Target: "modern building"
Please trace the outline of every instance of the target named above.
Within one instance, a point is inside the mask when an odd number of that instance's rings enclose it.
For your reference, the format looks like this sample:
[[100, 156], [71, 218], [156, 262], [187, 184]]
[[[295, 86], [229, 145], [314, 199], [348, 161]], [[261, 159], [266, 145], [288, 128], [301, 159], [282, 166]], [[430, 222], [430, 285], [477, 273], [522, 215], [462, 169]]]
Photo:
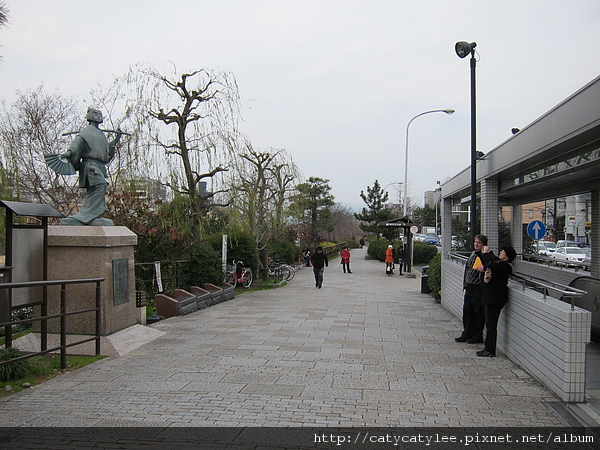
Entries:
[[[586, 349], [592, 326], [600, 326], [600, 312], [588, 294], [596, 289], [591, 282], [600, 278], [600, 113], [600, 76], [561, 103], [493, 149], [476, 162], [476, 180], [477, 206], [481, 219], [480, 232], [488, 236], [490, 248], [497, 254], [499, 249], [499, 223], [503, 209], [509, 211], [512, 243], [519, 254], [523, 250], [523, 223], [530, 223], [538, 217], [548, 225], [549, 212], [554, 230], [579, 239], [585, 237], [591, 245], [591, 272], [584, 272], [558, 266], [545, 265], [517, 259], [513, 264], [517, 274], [524, 282], [509, 284], [509, 300], [499, 323], [498, 350], [531, 373], [567, 402], [585, 402]], [[463, 301], [462, 279], [466, 260], [452, 252], [452, 216], [455, 209], [467, 210], [471, 205], [471, 172], [469, 167], [442, 184], [442, 305], [461, 318]], [[561, 215], [565, 218], [563, 225], [558, 221]], [[530, 285], [535, 285], [537, 289], [526, 289]]]

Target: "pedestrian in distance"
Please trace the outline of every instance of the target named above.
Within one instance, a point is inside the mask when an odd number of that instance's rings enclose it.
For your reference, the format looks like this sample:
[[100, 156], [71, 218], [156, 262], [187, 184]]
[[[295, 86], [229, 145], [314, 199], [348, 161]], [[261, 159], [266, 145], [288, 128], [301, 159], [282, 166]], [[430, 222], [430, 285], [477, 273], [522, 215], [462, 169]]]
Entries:
[[475, 236], [474, 245], [474, 249], [467, 261], [463, 279], [464, 298], [463, 307], [463, 331], [461, 335], [455, 339], [456, 342], [483, 343], [483, 331], [485, 323], [481, 292], [482, 293], [481, 285], [483, 284], [483, 272], [479, 271], [478, 267], [483, 265], [481, 252], [484, 246], [487, 246], [488, 240], [486, 236], [480, 234]]
[[508, 278], [514, 272], [511, 263], [516, 258], [516, 252], [514, 248], [510, 247], [505, 247], [500, 251], [498, 256], [494, 255], [487, 246], [483, 246], [481, 253], [483, 265], [478, 267], [478, 271], [483, 273], [482, 298], [486, 330], [485, 347], [481, 350], [476, 352], [477, 356], [482, 357], [496, 357], [497, 330], [497, 326], [500, 314], [502, 309], [508, 301]]
[[351, 274], [352, 273], [350, 269], [350, 257], [351, 255], [349, 249], [348, 251], [348, 247], [344, 247], [344, 248], [340, 254], [341, 259], [341, 263], [343, 267], [343, 272], [346, 273], [346, 271]]
[[386, 273], [389, 277], [393, 275], [394, 263], [394, 249], [392, 244], [390, 244], [387, 249], [386, 252], [385, 260], [386, 266]]
[[311, 262], [313, 267], [313, 271], [315, 278], [315, 286], [320, 289], [321, 289], [323, 281], [324, 269], [326, 267], [328, 267], [328, 259], [321, 246], [317, 246], [315, 252], [311, 256]]
[[307, 267], [311, 266], [310, 265], [310, 261], [311, 253], [309, 249], [307, 247], [302, 253], [302, 263]]
[[404, 250], [402, 245], [399, 245], [397, 252], [397, 259], [399, 267], [399, 275], [402, 276], [403, 274], [402, 272], [404, 264]]

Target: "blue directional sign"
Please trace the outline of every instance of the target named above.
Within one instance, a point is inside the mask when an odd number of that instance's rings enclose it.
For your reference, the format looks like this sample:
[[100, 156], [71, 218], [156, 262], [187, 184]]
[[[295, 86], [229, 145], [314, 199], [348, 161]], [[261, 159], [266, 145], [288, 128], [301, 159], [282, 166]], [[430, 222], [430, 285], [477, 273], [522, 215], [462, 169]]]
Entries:
[[536, 241], [541, 239], [545, 236], [546, 232], [546, 227], [543, 222], [537, 220], [534, 221], [530, 222], [527, 228], [527, 232], [530, 237]]

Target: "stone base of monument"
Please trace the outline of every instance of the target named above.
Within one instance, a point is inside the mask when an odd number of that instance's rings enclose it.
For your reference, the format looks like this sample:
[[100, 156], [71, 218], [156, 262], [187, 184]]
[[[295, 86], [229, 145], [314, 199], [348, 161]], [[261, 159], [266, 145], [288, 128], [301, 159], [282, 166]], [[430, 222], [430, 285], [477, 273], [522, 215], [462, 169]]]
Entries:
[[[108, 335], [139, 323], [140, 314], [136, 305], [134, 261], [134, 247], [137, 243], [137, 236], [126, 227], [118, 226], [50, 226], [48, 230], [48, 280], [63, 280], [101, 278], [106, 279], [101, 284], [101, 312], [100, 335]], [[66, 285], [67, 311], [83, 310], [94, 308], [96, 301], [96, 284]], [[95, 312], [67, 316], [67, 333], [71, 334], [94, 335], [96, 328]], [[58, 314], [60, 310], [60, 286], [50, 286], [48, 290], [48, 315]], [[48, 332], [54, 333], [60, 332], [58, 319], [48, 320]]]
[[[125, 329], [107, 336], [101, 336], [101, 355], [105, 356], [114, 357], [121, 356], [139, 347], [144, 344], [162, 336], [167, 333], [150, 327], [139, 325], [134, 325]], [[39, 333], [30, 333], [13, 341], [13, 347], [25, 352], [39, 352], [41, 339]], [[68, 355], [86, 355], [90, 356], [95, 355], [95, 342], [92, 341], [70, 347], [66, 350]], [[60, 346], [60, 335], [56, 334], [48, 334], [48, 349]], [[86, 335], [67, 335], [67, 344], [80, 341], [90, 337]], [[58, 351], [52, 354], [58, 354]]]

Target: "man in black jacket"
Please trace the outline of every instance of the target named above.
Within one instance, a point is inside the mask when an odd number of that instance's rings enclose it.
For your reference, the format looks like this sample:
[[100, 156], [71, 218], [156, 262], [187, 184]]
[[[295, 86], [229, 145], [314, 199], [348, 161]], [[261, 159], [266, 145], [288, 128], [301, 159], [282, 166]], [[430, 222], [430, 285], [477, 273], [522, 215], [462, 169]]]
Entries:
[[328, 266], [328, 259], [321, 246], [317, 246], [315, 252], [311, 256], [311, 261], [315, 278], [316, 286], [319, 290], [322, 286], [324, 270], [324, 267]]
[[475, 237], [474, 244], [474, 250], [470, 256], [466, 264], [463, 282], [463, 287], [465, 291], [463, 307], [463, 331], [461, 335], [455, 339], [456, 342], [483, 343], [483, 330], [485, 325], [483, 308], [481, 296], [481, 287], [483, 275], [474, 265], [477, 262], [481, 264], [481, 251], [484, 246], [487, 246], [488, 240], [486, 236], [480, 234]]

